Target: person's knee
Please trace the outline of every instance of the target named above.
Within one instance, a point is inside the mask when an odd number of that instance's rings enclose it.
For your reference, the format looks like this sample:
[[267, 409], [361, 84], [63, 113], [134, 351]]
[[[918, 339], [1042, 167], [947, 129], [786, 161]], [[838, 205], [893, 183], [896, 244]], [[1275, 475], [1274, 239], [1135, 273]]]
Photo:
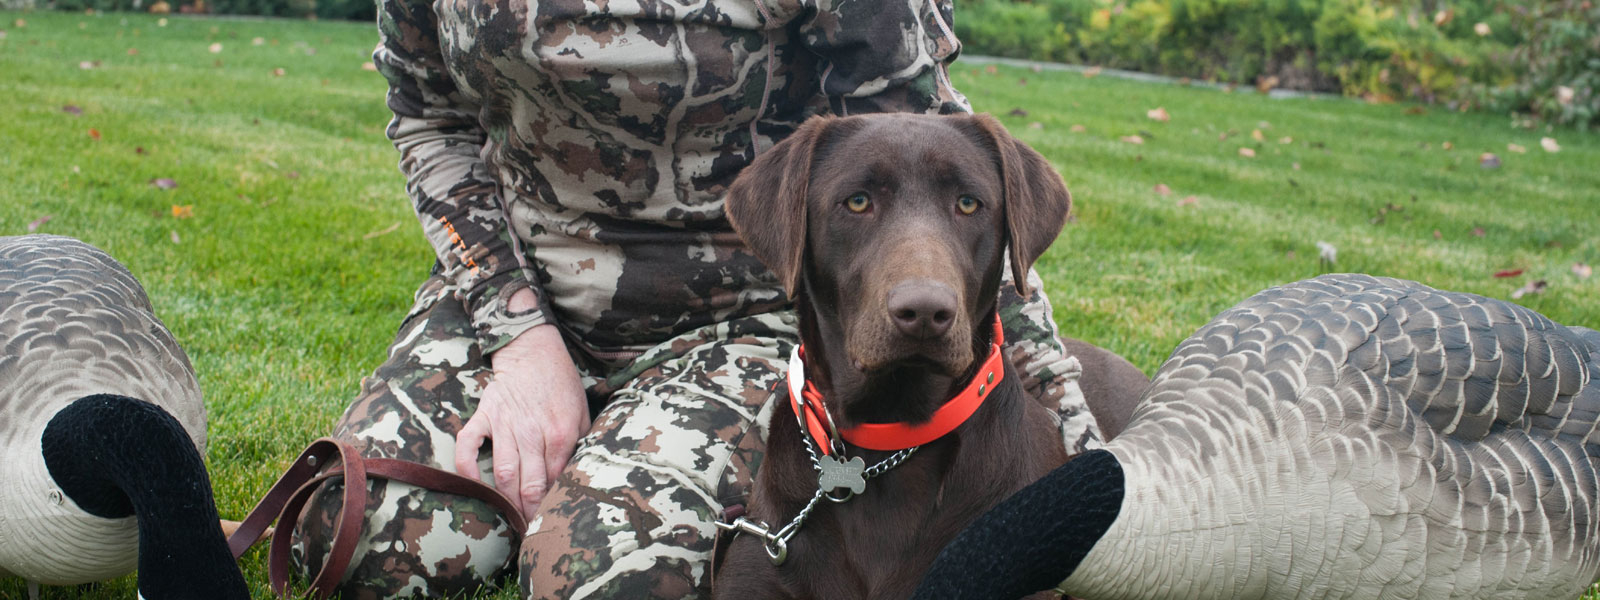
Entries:
[[[374, 478], [369, 484], [366, 521], [338, 590], [343, 598], [433, 597], [466, 595], [508, 573], [517, 540], [501, 515], [487, 503], [471, 498], [427, 490], [407, 484]], [[330, 481], [310, 500], [295, 530], [291, 558], [293, 570], [309, 583], [329, 561], [329, 553], [340, 507], [342, 484]]]
[[646, 598], [669, 599], [702, 597], [710, 584], [706, 572], [714, 537], [709, 505], [701, 493], [674, 484], [672, 477], [651, 477], [649, 469], [637, 470], [627, 477], [638, 485], [616, 487], [603, 485], [569, 468], [542, 504], [540, 513], [529, 525], [528, 537], [523, 538], [519, 560], [522, 598]]

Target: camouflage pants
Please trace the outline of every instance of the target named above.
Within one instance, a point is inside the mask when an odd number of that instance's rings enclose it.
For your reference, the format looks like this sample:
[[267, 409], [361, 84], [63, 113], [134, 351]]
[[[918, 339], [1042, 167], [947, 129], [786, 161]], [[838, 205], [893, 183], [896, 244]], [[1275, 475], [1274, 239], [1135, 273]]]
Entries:
[[[529, 523], [527, 538], [517, 541], [497, 511], [479, 501], [379, 479], [370, 480], [363, 535], [341, 589], [344, 599], [455, 595], [496, 583], [518, 549], [523, 598], [686, 598], [707, 596], [709, 559], [716, 533], [713, 523], [727, 505], [743, 503], [762, 453], [775, 385], [786, 372], [786, 360], [796, 336], [792, 311], [730, 321], [688, 332], [630, 359], [610, 364], [575, 355], [593, 407], [603, 404], [569, 464]], [[403, 459], [451, 470], [456, 433], [471, 415], [492, 371], [479, 351], [469, 317], [444, 280], [435, 277], [423, 287], [384, 364], [363, 383], [361, 393], [342, 418], [334, 433], [368, 455]], [[1031, 394], [1059, 408], [1065, 442], [1076, 450], [1096, 443], [1099, 436], [1076, 385], [1078, 361], [1062, 354], [1043, 298], [1025, 304], [1007, 288], [1001, 311], [1011, 360], [1026, 374], [1023, 384]], [[341, 489], [332, 482], [308, 506], [295, 537], [293, 560], [304, 578], [316, 572], [325, 557]], [[481, 480], [492, 482], [488, 447], [480, 455]]]

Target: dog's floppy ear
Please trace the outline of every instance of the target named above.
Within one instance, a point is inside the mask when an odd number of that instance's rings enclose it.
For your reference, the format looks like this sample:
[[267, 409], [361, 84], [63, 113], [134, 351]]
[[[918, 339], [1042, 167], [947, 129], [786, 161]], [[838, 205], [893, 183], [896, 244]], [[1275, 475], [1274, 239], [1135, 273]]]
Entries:
[[1027, 282], [1028, 269], [1056, 238], [1065, 224], [1071, 205], [1071, 196], [1061, 177], [1039, 153], [1012, 137], [998, 120], [986, 114], [973, 114], [970, 119], [988, 136], [998, 158], [1003, 181], [1003, 208], [1014, 282], [1020, 295], [1027, 297], [1030, 293]]
[[728, 190], [724, 207], [731, 224], [758, 259], [777, 275], [791, 299], [798, 293], [806, 240], [807, 214], [806, 200], [815, 148], [833, 118], [820, 116], [809, 119], [787, 138], [761, 154], [739, 174]]

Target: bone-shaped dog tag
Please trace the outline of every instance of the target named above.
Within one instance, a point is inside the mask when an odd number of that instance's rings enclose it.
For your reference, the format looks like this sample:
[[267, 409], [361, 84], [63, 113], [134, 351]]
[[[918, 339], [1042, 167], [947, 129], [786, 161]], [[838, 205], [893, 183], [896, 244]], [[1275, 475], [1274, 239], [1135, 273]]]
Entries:
[[818, 458], [821, 469], [819, 476], [819, 489], [826, 493], [838, 488], [848, 488], [854, 494], [861, 494], [865, 488], [865, 479], [863, 475], [865, 468], [865, 461], [859, 456], [842, 462], [832, 456], [825, 455]]

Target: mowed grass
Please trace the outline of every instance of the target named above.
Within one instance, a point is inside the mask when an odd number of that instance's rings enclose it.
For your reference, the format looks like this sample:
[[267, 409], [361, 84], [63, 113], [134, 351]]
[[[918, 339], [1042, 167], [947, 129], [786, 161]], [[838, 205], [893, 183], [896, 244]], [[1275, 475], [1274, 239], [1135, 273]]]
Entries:
[[[0, 92], [8, 102], [0, 138], [0, 236], [37, 231], [78, 237], [110, 251], [142, 279], [163, 319], [190, 353], [211, 411], [208, 461], [223, 516], [241, 518], [303, 445], [328, 431], [365, 376], [376, 364], [433, 260], [404, 195], [395, 152], [383, 136], [385, 83], [363, 68], [377, 37], [372, 24], [168, 17], [0, 12]], [[1579, 278], [1572, 266], [1600, 261], [1600, 136], [1511, 129], [1505, 117], [1335, 99], [1272, 100], [1249, 91], [1234, 93], [963, 63], [952, 74], [977, 109], [993, 113], [1061, 170], [1076, 198], [1076, 220], [1039, 264], [1064, 333], [1107, 346], [1152, 373], [1177, 343], [1217, 313], [1260, 289], [1333, 270], [1367, 272], [1502, 298], [1535, 279], [1549, 287], [1519, 301], [1563, 323], [1600, 327], [1600, 277]], [[129, 577], [100, 586], [44, 589], [44, 598], [131, 598], [135, 581]], [[268, 598], [262, 552], [254, 551], [244, 563], [257, 598]], [[0, 580], [0, 598], [27, 597], [21, 581]], [[1339, 249], [1331, 269], [1319, 263], [1318, 240]], [[1499, 155], [1499, 169], [1478, 166], [1484, 152]], [[1544, 135], [1559, 141], [1559, 154], [1539, 149]], [[1159, 106], [1172, 116], [1166, 123], [1145, 116]], [[161, 190], [155, 179], [171, 179], [178, 187]]]

